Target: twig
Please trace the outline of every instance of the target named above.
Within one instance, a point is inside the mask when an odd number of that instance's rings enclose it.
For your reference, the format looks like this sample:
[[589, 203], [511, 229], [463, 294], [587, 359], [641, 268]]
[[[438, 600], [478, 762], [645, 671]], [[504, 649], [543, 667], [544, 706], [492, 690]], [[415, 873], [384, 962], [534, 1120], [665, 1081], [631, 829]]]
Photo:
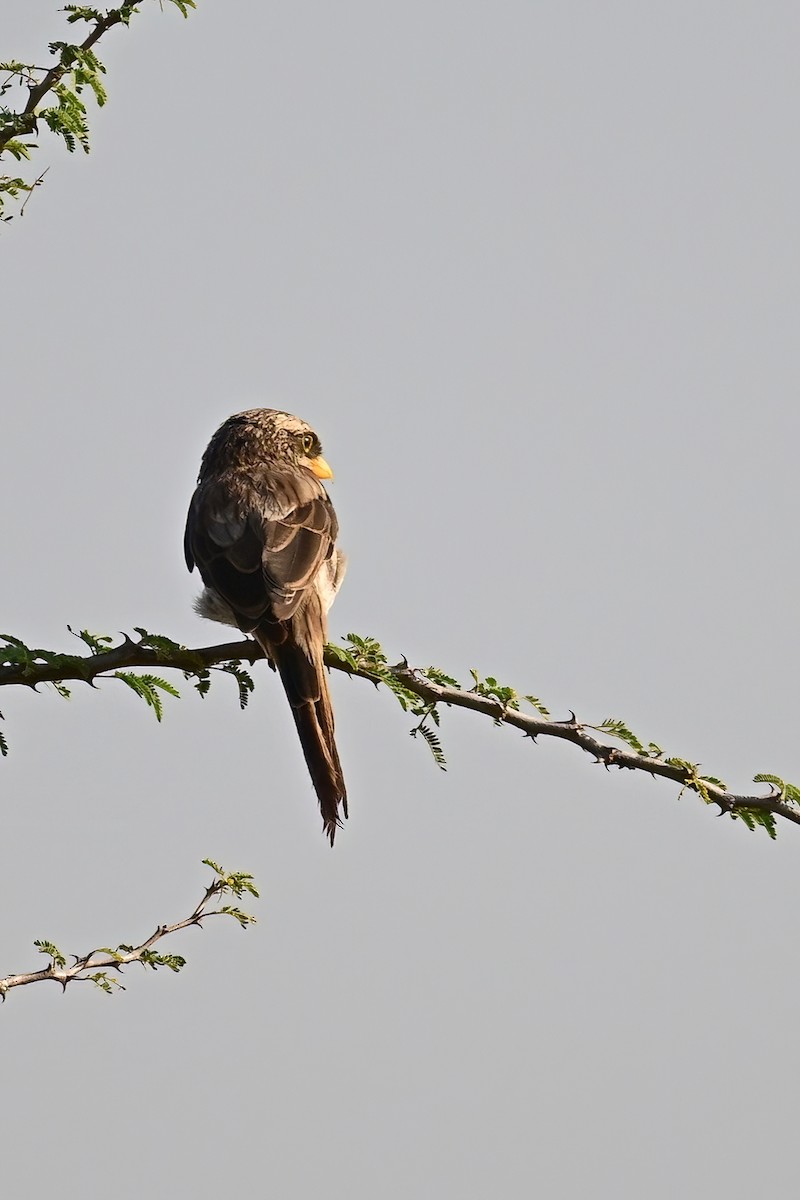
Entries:
[[51, 168], [48, 165], [41, 173], [33, 183], [29, 187], [27, 190], [27, 194], [20, 208], [19, 215], [20, 217], [24, 216], [25, 209], [33, 194], [34, 190], [42, 184], [45, 176]]
[[185, 964], [185, 959], [178, 955], [156, 953], [152, 948], [161, 940], [183, 929], [193, 926], [202, 927], [203, 920], [218, 915], [232, 917], [245, 929], [257, 919], [234, 906], [209, 907], [211, 901], [226, 894], [240, 897], [245, 891], [257, 898], [258, 894], [250, 875], [243, 873], [227, 874], [211, 860], [203, 861], [215, 871], [216, 877], [206, 890], [200, 902], [189, 916], [172, 924], [161, 925], [146, 939], [137, 946], [122, 944], [115, 949], [105, 947], [93, 950], [83, 956], [71, 955], [75, 962], [68, 968], [65, 958], [54, 944], [42, 941], [35, 943], [40, 952], [50, 956], [49, 966], [41, 970], [14, 974], [0, 979], [0, 1000], [5, 1001], [7, 993], [13, 988], [49, 980], [60, 984], [63, 992], [73, 982], [91, 982], [107, 993], [124, 987], [109, 971], [120, 974], [126, 966], [137, 962], [154, 970], [162, 965], [177, 973]]

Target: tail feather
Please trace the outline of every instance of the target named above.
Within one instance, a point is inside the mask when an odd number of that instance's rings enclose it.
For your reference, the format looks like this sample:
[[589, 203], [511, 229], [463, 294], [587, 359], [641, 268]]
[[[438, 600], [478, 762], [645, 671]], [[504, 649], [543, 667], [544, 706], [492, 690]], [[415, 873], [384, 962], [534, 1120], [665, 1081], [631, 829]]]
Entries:
[[305, 759], [320, 806], [325, 834], [333, 845], [336, 831], [348, 815], [346, 788], [334, 736], [334, 718], [322, 655], [322, 645], [312, 660], [301, 646], [290, 636], [281, 642], [273, 641], [275, 630], [271, 628], [272, 638], [263, 630], [255, 630], [254, 635], [276, 666], [289, 701]]

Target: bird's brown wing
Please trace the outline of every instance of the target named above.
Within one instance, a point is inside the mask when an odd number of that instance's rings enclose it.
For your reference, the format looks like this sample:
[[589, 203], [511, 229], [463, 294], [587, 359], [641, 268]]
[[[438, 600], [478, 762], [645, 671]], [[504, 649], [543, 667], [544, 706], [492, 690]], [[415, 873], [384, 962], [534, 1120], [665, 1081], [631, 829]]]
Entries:
[[190, 571], [196, 563], [206, 585], [215, 589], [230, 606], [245, 631], [252, 631], [262, 619], [284, 621], [295, 615], [323, 563], [331, 556], [338, 531], [336, 516], [324, 488], [308, 470], [262, 468], [258, 473], [229, 471], [207, 479], [196, 488], [188, 514], [185, 539], [186, 560]]
[[206, 479], [197, 487], [188, 515], [185, 540], [187, 566], [197, 565], [206, 585], [218, 593], [229, 606], [242, 629], [251, 633], [262, 645], [279, 672], [289, 702], [323, 816], [325, 829], [332, 843], [339, 820], [339, 806], [347, 816], [346, 790], [334, 738], [334, 721], [322, 655], [327, 635], [325, 606], [316, 576], [333, 552], [338, 526], [332, 504], [320, 483], [308, 470], [262, 468], [257, 473], [230, 471]]

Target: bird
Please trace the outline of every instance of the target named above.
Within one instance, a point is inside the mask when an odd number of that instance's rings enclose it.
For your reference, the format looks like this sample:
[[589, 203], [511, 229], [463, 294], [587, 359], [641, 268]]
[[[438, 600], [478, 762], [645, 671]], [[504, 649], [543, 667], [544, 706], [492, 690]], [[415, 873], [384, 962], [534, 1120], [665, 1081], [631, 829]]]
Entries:
[[190, 502], [184, 540], [185, 558], [190, 573], [197, 566], [205, 587], [194, 603], [198, 615], [236, 627], [256, 640], [279, 675], [288, 700], [331, 846], [348, 812], [346, 787], [334, 735], [334, 717], [323, 658], [327, 632], [327, 613], [345, 574], [346, 558], [336, 544], [339, 522], [322, 481], [333, 478], [317, 433], [302, 419], [276, 409], [256, 408], [232, 415], [216, 430], [202, 457], [196, 489]]

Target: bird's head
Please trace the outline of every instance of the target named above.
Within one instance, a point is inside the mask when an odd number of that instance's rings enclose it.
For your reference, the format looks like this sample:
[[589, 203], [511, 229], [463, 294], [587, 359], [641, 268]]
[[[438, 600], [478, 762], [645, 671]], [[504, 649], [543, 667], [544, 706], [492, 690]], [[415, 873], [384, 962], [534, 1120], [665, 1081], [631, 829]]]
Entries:
[[283, 465], [307, 468], [320, 480], [333, 479], [333, 472], [323, 456], [320, 439], [313, 429], [303, 420], [293, 415], [277, 410], [262, 408], [248, 410], [230, 417], [216, 432], [206, 452], [201, 469], [201, 479], [207, 463], [218, 470], [221, 462], [235, 462], [239, 467], [269, 462], [279, 467]]

